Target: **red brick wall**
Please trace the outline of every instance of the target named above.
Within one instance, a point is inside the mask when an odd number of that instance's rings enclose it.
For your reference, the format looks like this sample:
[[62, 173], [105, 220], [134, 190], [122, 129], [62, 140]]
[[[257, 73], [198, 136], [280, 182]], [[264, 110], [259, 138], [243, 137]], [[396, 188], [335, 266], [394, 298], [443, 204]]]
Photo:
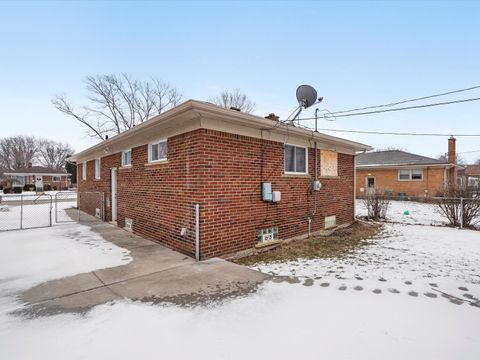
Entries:
[[[314, 149], [310, 149], [308, 157], [309, 175], [288, 176], [284, 174], [284, 144], [280, 143], [209, 130], [201, 130], [205, 135], [202, 142], [202, 156], [200, 162], [202, 168], [206, 195], [202, 207], [202, 219], [201, 236], [204, 241], [201, 248], [204, 256], [215, 256], [232, 253], [252, 247], [257, 243], [257, 229], [278, 226], [280, 239], [306, 234], [308, 230], [308, 216], [312, 216], [311, 231], [324, 229], [324, 216], [337, 215], [337, 224], [353, 222], [353, 155], [338, 154], [338, 178], [320, 178], [322, 186], [321, 192], [312, 192], [312, 185], [314, 170]], [[275, 203], [262, 201], [261, 186], [262, 182], [271, 182], [273, 191], [281, 191], [281, 202]], [[320, 170], [320, 156], [318, 160]]]
[[[291, 176], [284, 175], [283, 143], [269, 141], [204, 129], [168, 138], [168, 162], [152, 166], [147, 165], [147, 144], [132, 149], [132, 168], [120, 168], [120, 153], [103, 157], [102, 164], [101, 180], [94, 180], [94, 160], [87, 162], [87, 181], [82, 180], [82, 163], [78, 167], [78, 191], [105, 191], [106, 203], [110, 205], [110, 168], [118, 167], [118, 225], [124, 227], [124, 217], [133, 218], [133, 231], [190, 255], [194, 255], [195, 231], [194, 205], [201, 204], [201, 252], [203, 258], [228, 254], [253, 247], [257, 241], [257, 229], [278, 226], [280, 239], [306, 234], [308, 230], [308, 217], [312, 216], [311, 231], [323, 229], [325, 216], [336, 215], [338, 224], [350, 223], [353, 219], [353, 156], [339, 154], [338, 178], [320, 178], [322, 186], [321, 192], [312, 192], [314, 166], [314, 149], [309, 150], [309, 175]], [[262, 202], [261, 187], [262, 182], [271, 182], [273, 190], [282, 192], [282, 200], [277, 204]], [[181, 227], [187, 228], [187, 237], [180, 236]], [[107, 219], [111, 218], [110, 206], [107, 206]]]

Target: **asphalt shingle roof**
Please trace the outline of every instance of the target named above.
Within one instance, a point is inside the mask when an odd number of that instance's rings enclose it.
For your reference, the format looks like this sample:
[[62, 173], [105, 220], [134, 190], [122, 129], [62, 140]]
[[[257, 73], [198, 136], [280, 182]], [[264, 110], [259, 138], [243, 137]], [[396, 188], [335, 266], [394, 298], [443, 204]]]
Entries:
[[419, 155], [406, 152], [399, 150], [388, 150], [386, 151], [377, 151], [364, 153], [357, 156], [357, 166], [382, 166], [393, 165], [424, 165], [441, 164], [445, 164], [445, 162], [440, 160]]
[[6, 170], [5, 173], [20, 174], [24, 173], [37, 174], [66, 174], [66, 170], [64, 169], [58, 169], [46, 167], [38, 166], [31, 166], [33, 167], [26, 168], [22, 168], [14, 170]]

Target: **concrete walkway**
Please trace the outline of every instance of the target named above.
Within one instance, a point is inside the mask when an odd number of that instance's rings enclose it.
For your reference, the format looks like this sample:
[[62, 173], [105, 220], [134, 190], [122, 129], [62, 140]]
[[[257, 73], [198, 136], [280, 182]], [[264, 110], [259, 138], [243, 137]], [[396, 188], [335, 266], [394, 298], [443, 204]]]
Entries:
[[218, 258], [197, 262], [193, 259], [156, 243], [142, 238], [117, 227], [103, 222], [88, 222], [91, 229], [101, 235], [104, 239], [130, 251], [130, 256], [134, 259], [129, 264], [116, 267], [103, 269], [43, 283], [21, 294], [20, 298], [29, 306], [24, 310], [32, 315], [42, 315], [66, 312], [86, 312], [93, 306], [120, 299], [129, 299], [156, 303], [167, 302], [183, 305], [194, 305], [236, 296], [254, 291], [254, 289], [270, 276]]

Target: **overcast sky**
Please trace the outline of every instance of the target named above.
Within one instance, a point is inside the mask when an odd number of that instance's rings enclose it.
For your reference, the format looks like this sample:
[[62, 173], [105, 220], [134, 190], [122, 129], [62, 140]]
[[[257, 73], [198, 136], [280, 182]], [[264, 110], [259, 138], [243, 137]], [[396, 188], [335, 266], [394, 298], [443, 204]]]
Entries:
[[[68, 142], [78, 151], [93, 144], [84, 127], [54, 109], [50, 101], [55, 94], [67, 93], [77, 106], [85, 103], [84, 76], [125, 72], [137, 78], [159, 77], [177, 87], [186, 99], [204, 100], [226, 88], [240, 88], [257, 103], [256, 113], [263, 116], [273, 111], [284, 118], [296, 107], [295, 88], [304, 83], [313, 85], [324, 99], [322, 107], [333, 111], [380, 104], [480, 85], [480, 3], [476, 2], [278, 2], [67, 2], [0, 2], [0, 74], [1, 136], [24, 134], [40, 136]], [[322, 121], [320, 127], [352, 130], [460, 133], [480, 134], [480, 101], [441, 107], [338, 119], [334, 122]], [[447, 138], [384, 136], [334, 133], [339, 136], [367, 143], [377, 148], [396, 147], [427, 156], [436, 156], [447, 151]], [[480, 138], [458, 138], [458, 152], [480, 150]], [[480, 97], [479, 89], [419, 103]], [[461, 155], [470, 161], [480, 158], [480, 152]], [[314, 109], [308, 109], [301, 116], [311, 116]]]

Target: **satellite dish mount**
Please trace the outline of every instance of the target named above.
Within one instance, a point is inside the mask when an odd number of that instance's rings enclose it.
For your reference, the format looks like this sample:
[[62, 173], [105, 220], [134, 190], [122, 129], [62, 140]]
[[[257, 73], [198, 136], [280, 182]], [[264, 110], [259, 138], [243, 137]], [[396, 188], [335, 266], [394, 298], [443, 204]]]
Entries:
[[300, 85], [296, 91], [296, 97], [299, 104], [298, 110], [292, 119], [291, 124], [293, 125], [294, 120], [298, 118], [303, 109], [305, 109], [313, 105], [318, 102], [322, 102], [323, 98], [317, 98], [317, 92], [312, 86], [308, 85]]

